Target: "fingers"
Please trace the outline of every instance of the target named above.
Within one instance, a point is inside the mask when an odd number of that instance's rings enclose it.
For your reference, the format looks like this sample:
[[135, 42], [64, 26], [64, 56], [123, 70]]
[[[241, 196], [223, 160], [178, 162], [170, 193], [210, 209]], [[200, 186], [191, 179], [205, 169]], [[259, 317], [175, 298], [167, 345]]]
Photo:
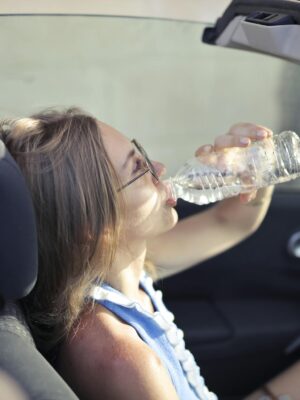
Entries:
[[197, 157], [201, 155], [208, 154], [215, 150], [214, 149], [213, 145], [209, 144], [205, 144], [207, 145], [203, 145], [196, 150], [195, 155]]
[[241, 203], [246, 204], [255, 199], [255, 198], [257, 194], [257, 190], [247, 193], [243, 193], [239, 195], [239, 199]]
[[245, 136], [227, 134], [226, 135], [222, 135], [217, 137], [215, 140], [214, 144], [214, 148], [216, 151], [224, 148], [233, 147], [246, 147], [251, 144], [251, 140], [249, 137]]
[[215, 139], [214, 148], [215, 150], [219, 150], [228, 147], [246, 147], [250, 145], [252, 141], [257, 141], [267, 139], [273, 136], [272, 130], [263, 126], [249, 123], [240, 123], [232, 126], [227, 134], [219, 136]]
[[239, 123], [232, 126], [227, 134], [221, 135], [216, 138], [213, 145], [207, 144], [199, 147], [195, 153], [195, 156], [199, 156], [223, 149], [227, 147], [246, 147], [250, 145], [254, 141], [264, 140], [273, 136], [272, 130], [266, 127], [259, 125], [248, 123]]
[[237, 123], [239, 124], [234, 124], [229, 130], [229, 134], [234, 135], [247, 136], [253, 139], [258, 139], [256, 140], [267, 138], [272, 136], [273, 134], [272, 130], [264, 126], [256, 124], [248, 123]]
[[[198, 148], [195, 154], [197, 158], [200, 157], [210, 165], [217, 166], [220, 170], [230, 168], [237, 168], [235, 157], [240, 153], [228, 152], [217, 152], [221, 149], [233, 147], [248, 147], [253, 142], [267, 139], [273, 136], [272, 130], [261, 125], [246, 123], [239, 123], [232, 126], [227, 134], [221, 135], [216, 138], [213, 145], [204, 145]], [[255, 199], [257, 193], [256, 189], [238, 196], [241, 203], [245, 204]], [[252, 181], [247, 182], [247, 176], [242, 179], [248, 184], [249, 188], [253, 188]]]

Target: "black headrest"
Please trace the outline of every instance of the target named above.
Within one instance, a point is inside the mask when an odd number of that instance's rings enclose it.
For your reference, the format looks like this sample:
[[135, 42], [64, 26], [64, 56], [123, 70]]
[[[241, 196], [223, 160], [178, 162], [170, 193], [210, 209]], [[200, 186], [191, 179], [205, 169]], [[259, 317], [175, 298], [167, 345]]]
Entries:
[[3, 142], [0, 139], [0, 295], [7, 300], [15, 300], [24, 297], [32, 290], [37, 278], [38, 259], [37, 248], [37, 237], [34, 212], [31, 197], [23, 176], [17, 164], [7, 150]]

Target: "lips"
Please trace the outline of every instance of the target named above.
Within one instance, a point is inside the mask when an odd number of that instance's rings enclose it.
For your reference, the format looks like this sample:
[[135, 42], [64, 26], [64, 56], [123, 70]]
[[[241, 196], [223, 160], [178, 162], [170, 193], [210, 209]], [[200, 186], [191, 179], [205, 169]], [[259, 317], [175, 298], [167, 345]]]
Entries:
[[171, 207], [175, 207], [177, 203], [176, 198], [174, 198], [172, 192], [170, 184], [167, 180], [164, 181], [160, 183], [162, 183], [165, 190], [166, 196], [166, 204]]
[[167, 205], [171, 207], [175, 207], [177, 205], [177, 201], [176, 200], [172, 198], [168, 198], [166, 202]]

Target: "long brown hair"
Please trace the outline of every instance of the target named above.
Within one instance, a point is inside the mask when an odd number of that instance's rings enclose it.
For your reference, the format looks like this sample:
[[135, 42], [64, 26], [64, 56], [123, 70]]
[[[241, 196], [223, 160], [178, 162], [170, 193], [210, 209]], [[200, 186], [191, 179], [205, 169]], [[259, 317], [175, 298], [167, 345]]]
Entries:
[[72, 108], [63, 111], [47, 110], [31, 117], [1, 122], [0, 127], [0, 136], [21, 168], [31, 192], [35, 210], [38, 234], [39, 268], [37, 284], [29, 296], [21, 301], [29, 314], [30, 324], [40, 342], [48, 347], [52, 347], [69, 332], [71, 327], [84, 308], [87, 291], [94, 278], [104, 278], [111, 264], [118, 239], [118, 228], [120, 220], [119, 203], [116, 188], [118, 179], [109, 160], [102, 141], [99, 125], [95, 118], [76, 108]]

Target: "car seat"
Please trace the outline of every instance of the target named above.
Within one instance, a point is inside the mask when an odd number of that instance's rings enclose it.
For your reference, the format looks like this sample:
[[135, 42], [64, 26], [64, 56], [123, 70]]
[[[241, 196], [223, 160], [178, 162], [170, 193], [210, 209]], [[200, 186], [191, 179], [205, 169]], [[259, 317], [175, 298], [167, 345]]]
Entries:
[[20, 307], [17, 305], [17, 300], [25, 296], [32, 290], [37, 278], [38, 260], [36, 227], [32, 202], [20, 169], [7, 150], [4, 144], [0, 139], [0, 296], [1, 300], [0, 319], [0, 371], [12, 378], [30, 399], [43, 400], [78, 400], [78, 398], [37, 349]]

